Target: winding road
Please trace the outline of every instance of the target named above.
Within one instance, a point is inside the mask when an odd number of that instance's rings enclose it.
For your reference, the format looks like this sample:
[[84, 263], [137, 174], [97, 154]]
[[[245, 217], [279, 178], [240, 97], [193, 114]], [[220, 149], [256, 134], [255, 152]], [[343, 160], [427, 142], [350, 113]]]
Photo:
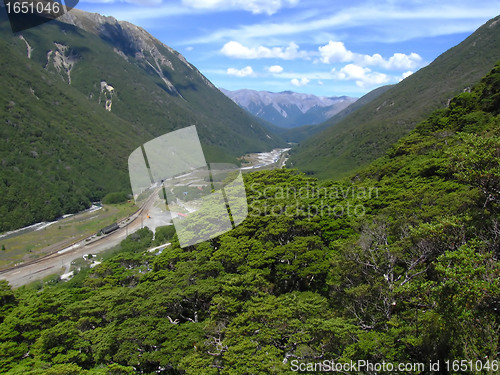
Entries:
[[5, 270], [0, 271], [0, 278], [8, 281], [12, 288], [16, 288], [34, 281], [42, 279], [50, 275], [58, 274], [62, 274], [69, 271], [72, 261], [79, 257], [89, 254], [97, 254], [118, 245], [127, 235], [136, 231], [146, 225], [149, 218], [149, 211], [153, 206], [158, 195], [152, 193], [151, 196], [136, 213], [119, 223], [120, 228], [110, 234], [97, 237], [93, 235], [74, 244], [70, 244], [66, 247], [43, 257]]
[[[70, 269], [72, 261], [79, 257], [90, 254], [97, 254], [118, 245], [127, 235], [136, 231], [144, 226], [148, 226], [152, 229], [160, 225], [166, 225], [165, 219], [171, 219], [158, 214], [158, 209], [154, 207], [155, 203], [158, 198], [158, 191], [162, 188], [158, 188], [150, 196], [136, 213], [124, 220], [118, 223], [120, 228], [109, 234], [97, 237], [96, 235], [86, 238], [76, 243], [68, 242], [65, 247], [38, 259], [18, 265], [14, 267], [0, 271], [0, 278], [8, 281], [12, 288], [16, 288], [44, 278], [51, 275], [67, 273]], [[282, 167], [284, 163], [283, 157], [289, 149], [279, 149], [269, 152], [258, 154], [258, 164], [241, 169], [257, 169], [274, 164], [278, 167]], [[154, 213], [151, 218], [150, 211]]]

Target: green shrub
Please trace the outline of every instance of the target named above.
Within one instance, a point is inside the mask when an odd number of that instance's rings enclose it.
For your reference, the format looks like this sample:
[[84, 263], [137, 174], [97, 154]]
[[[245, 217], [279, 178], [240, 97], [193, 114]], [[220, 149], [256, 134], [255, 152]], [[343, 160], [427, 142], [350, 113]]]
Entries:
[[109, 193], [102, 199], [102, 203], [107, 204], [114, 204], [126, 202], [129, 198], [129, 195], [125, 192], [111, 192], [113, 193]]

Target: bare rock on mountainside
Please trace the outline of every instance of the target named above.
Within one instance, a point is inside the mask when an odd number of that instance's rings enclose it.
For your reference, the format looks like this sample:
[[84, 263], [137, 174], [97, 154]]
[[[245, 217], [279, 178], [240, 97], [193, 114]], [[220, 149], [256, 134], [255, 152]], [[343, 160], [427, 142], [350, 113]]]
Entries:
[[305, 125], [311, 125], [318, 124], [327, 120], [346, 108], [358, 99], [346, 96], [336, 97], [319, 97], [314, 95], [299, 93], [288, 91], [277, 93], [244, 89], [233, 91], [222, 89], [220, 90], [241, 107], [254, 115], [279, 127], [288, 128], [293, 128]]

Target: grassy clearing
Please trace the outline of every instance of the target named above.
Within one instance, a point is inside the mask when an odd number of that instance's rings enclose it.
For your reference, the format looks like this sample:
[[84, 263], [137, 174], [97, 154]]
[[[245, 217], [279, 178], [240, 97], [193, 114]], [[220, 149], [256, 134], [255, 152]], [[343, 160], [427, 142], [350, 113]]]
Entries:
[[45, 228], [40, 230], [22, 234], [8, 239], [0, 240], [0, 247], [6, 250], [0, 250], [0, 269], [11, 267], [20, 262], [35, 259], [57, 250], [65, 246], [94, 234], [102, 228], [111, 224], [135, 212], [138, 208], [134, 204], [128, 203], [123, 204], [104, 205], [102, 209], [92, 212], [87, 212], [63, 219]]
[[[284, 151], [280, 156], [279, 161], [265, 165], [257, 168], [247, 169], [243, 171], [245, 173], [258, 171], [263, 170], [269, 170], [277, 168], [280, 168], [283, 163], [288, 157], [290, 151]], [[247, 154], [239, 158], [243, 168], [249, 167], [264, 163], [260, 158], [262, 153], [253, 153], [251, 154]]]

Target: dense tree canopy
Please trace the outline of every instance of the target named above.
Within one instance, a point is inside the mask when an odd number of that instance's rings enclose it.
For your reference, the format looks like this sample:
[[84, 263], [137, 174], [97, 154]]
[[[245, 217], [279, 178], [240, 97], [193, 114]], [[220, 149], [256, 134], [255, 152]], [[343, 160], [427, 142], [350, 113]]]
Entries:
[[[473, 90], [454, 99], [447, 109], [437, 112], [399, 142], [385, 156], [351, 178], [322, 184], [291, 169], [257, 172], [245, 176], [249, 207], [249, 217], [236, 229], [204, 243], [182, 249], [170, 229], [159, 229], [155, 240], [147, 227], [123, 240], [120, 251], [93, 269], [84, 269], [69, 282], [11, 291], [5, 283], [0, 283], [0, 367], [5, 373], [52, 374], [279, 374], [294, 373], [300, 363], [365, 361], [400, 363], [441, 363], [440, 373], [459, 373], [445, 368], [445, 361], [464, 360], [490, 364], [478, 373], [498, 373], [494, 363], [500, 351], [499, 333], [500, 283], [500, 227], [499, 222], [500, 120], [498, 103], [500, 65]], [[146, 250], [159, 242], [171, 239], [172, 245], [153, 254]], [[365, 369], [356, 373], [377, 374], [388, 372]], [[304, 367], [303, 373], [314, 373], [314, 369]]]

